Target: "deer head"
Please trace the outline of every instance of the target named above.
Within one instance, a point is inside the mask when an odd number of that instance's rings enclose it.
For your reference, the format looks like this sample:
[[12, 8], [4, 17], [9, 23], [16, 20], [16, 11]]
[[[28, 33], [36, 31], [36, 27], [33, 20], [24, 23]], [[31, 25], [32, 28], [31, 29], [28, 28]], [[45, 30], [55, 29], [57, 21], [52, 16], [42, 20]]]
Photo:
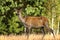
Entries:
[[17, 8], [19, 9], [13, 9], [16, 11], [20, 21], [24, 23], [25, 23], [25, 20], [23, 16], [22, 15], [22, 8]]

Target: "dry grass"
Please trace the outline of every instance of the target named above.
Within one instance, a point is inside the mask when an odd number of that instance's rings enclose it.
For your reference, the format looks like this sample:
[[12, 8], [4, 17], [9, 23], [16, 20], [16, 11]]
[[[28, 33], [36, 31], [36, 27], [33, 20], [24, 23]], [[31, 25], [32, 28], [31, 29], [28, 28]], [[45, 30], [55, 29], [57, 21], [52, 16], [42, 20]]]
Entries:
[[[4, 35], [0, 35], [0, 40], [27, 40], [27, 36], [25, 35], [8, 35], [10, 36]], [[31, 34], [30, 33], [29, 38], [28, 40], [41, 40], [42, 36], [43, 35], [37, 34]], [[60, 40], [60, 35], [55, 35], [55, 39], [54, 38], [52, 35], [45, 35], [44, 40], [56, 40]]]

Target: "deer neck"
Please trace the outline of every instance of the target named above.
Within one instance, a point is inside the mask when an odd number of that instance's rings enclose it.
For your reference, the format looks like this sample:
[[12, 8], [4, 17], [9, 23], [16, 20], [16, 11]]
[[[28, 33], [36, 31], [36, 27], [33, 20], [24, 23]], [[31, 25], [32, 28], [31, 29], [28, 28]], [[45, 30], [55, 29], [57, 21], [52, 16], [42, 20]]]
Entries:
[[20, 20], [24, 23], [25, 23], [25, 21], [24, 17], [23, 17], [21, 12], [20, 11], [18, 16]]

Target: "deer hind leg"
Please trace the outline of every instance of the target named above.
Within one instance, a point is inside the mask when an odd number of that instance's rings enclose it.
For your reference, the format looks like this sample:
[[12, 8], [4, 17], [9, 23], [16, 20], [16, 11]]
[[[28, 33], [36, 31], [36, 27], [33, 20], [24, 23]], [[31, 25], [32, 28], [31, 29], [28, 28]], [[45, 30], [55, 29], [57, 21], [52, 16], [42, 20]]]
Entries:
[[45, 35], [44, 27], [42, 27], [41, 30], [43, 34], [42, 39], [43, 40], [43, 39]]
[[55, 36], [53, 31], [50, 27], [50, 32], [52, 33], [54, 38], [55, 38]]

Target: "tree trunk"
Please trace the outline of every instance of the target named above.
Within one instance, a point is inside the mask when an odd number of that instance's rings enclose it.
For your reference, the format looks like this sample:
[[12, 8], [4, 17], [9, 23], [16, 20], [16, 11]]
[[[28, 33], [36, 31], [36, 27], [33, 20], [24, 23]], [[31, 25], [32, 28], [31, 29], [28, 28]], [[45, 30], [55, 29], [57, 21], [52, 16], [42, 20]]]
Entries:
[[54, 18], [52, 16], [52, 30], [53, 28]]
[[58, 23], [57, 35], [59, 34], [59, 20]]

